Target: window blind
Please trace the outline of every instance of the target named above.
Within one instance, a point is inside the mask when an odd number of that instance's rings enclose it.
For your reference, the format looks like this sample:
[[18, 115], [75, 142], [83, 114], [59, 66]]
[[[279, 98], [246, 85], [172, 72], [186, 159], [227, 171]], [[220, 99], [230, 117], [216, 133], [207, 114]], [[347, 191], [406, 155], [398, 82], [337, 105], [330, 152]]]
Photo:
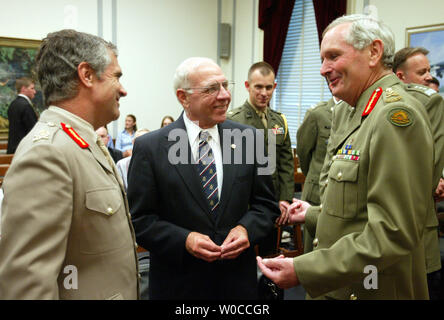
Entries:
[[317, 29], [313, 4], [311, 0], [296, 0], [293, 10], [280, 65], [276, 78], [277, 86], [270, 104], [272, 109], [282, 112], [287, 117], [292, 146], [295, 147], [296, 143], [296, 133], [299, 126], [302, 122], [307, 110], [321, 101], [326, 101], [332, 97], [325, 80], [320, 74], [321, 63]]

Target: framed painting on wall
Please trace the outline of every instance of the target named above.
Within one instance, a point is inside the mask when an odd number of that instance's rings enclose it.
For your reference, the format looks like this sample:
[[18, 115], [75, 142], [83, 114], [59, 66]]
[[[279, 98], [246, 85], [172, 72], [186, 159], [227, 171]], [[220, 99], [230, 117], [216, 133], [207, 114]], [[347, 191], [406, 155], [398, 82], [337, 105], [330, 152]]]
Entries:
[[[5, 140], [8, 136], [9, 123], [7, 117], [8, 108], [11, 102], [16, 98], [17, 94], [15, 87], [16, 78], [27, 77], [33, 78], [36, 82], [35, 66], [35, 59], [41, 40], [35, 40], [0, 37], [0, 140]], [[39, 114], [43, 111], [44, 105], [42, 92], [36, 83], [36, 94], [32, 102]]]
[[439, 80], [440, 84], [439, 93], [444, 96], [444, 24], [436, 24], [427, 26], [407, 28], [406, 31], [406, 45], [410, 47], [423, 47], [429, 51], [428, 57], [431, 67], [431, 74]]

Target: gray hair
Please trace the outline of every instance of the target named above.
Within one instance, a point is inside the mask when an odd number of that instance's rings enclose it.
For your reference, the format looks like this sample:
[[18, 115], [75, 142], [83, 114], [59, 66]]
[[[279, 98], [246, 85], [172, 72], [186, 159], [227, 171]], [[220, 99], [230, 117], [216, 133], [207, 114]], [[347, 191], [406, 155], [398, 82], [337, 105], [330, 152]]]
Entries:
[[43, 40], [36, 58], [36, 66], [38, 78], [40, 84], [44, 95], [46, 106], [77, 96], [79, 80], [77, 72], [78, 65], [82, 62], [87, 62], [95, 72], [99, 79], [102, 74], [111, 61], [109, 50], [116, 56], [118, 55], [117, 49], [115, 45], [97, 36], [73, 30], [66, 29], [56, 32], [50, 33]]
[[194, 72], [195, 70], [203, 64], [208, 63], [217, 65], [212, 59], [203, 57], [191, 57], [182, 62], [177, 68], [174, 77], [173, 83], [175, 92], [180, 88], [190, 88], [190, 84], [188, 78], [190, 73]]
[[346, 37], [345, 41], [356, 49], [361, 50], [371, 44], [374, 40], [378, 39], [383, 42], [384, 48], [382, 59], [383, 66], [388, 69], [391, 69], [393, 65], [394, 54], [395, 50], [395, 41], [393, 32], [390, 29], [385, 23], [370, 16], [361, 14], [352, 14], [354, 15], [343, 16], [336, 19], [323, 31], [323, 36], [331, 29], [341, 24], [347, 23], [351, 24], [348, 35]]

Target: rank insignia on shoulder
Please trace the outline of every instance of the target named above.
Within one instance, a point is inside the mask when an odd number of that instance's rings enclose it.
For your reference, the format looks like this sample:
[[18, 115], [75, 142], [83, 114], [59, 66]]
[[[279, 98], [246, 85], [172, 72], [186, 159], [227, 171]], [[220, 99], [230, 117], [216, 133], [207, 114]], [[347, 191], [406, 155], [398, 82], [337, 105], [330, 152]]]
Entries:
[[388, 103], [396, 102], [397, 101], [402, 100], [401, 96], [395, 91], [391, 88], [387, 88], [386, 91], [385, 102]]
[[414, 119], [413, 118], [409, 111], [403, 108], [395, 108], [391, 110], [390, 110], [388, 114], [388, 121], [397, 126], [405, 127], [410, 125], [412, 124]]
[[383, 91], [381, 87], [378, 87], [372, 94], [365, 108], [363, 114], [362, 112], [362, 117], [369, 115], [372, 111], [379, 99]]
[[33, 143], [34, 142], [41, 140], [48, 140], [50, 135], [50, 134], [47, 130], [43, 130], [38, 133], [39, 134], [34, 135], [33, 139]]
[[68, 134], [80, 147], [84, 149], [88, 147], [89, 145], [85, 140], [80, 137], [77, 133], [69, 124], [61, 123], [62, 128], [64, 132]]

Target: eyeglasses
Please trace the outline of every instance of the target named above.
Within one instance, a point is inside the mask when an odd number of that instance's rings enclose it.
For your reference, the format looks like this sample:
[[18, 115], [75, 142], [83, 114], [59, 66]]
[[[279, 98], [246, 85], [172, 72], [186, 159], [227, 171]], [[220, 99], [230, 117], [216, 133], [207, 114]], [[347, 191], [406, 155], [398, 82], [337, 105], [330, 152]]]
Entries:
[[231, 92], [234, 86], [234, 82], [230, 81], [226, 81], [222, 82], [216, 82], [207, 86], [203, 87], [199, 87], [183, 88], [183, 90], [187, 91], [192, 94], [194, 90], [198, 90], [200, 93], [213, 96], [217, 96], [219, 93], [221, 89], [222, 86], [226, 91]]

